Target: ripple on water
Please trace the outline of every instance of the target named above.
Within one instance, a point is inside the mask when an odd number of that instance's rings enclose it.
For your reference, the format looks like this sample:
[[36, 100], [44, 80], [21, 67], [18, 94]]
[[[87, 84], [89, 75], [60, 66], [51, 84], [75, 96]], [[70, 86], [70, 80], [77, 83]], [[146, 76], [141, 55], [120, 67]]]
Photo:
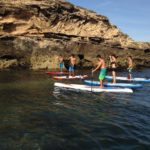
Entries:
[[66, 90], [66, 91], [53, 87], [53, 81], [47, 77], [43, 77], [43, 74], [36, 72], [16, 72], [7, 73], [0, 74], [0, 81], [2, 81], [0, 85], [0, 91], [1, 95], [0, 100], [0, 150], [11, 149], [41, 149], [82, 150], [84, 149], [89, 150], [112, 149], [127, 150], [138, 149], [149, 149], [150, 145], [150, 101], [149, 103], [150, 95], [149, 84], [144, 84], [143, 89], [135, 90], [133, 94], [102, 93], [98, 94], [82, 92], [73, 92]]

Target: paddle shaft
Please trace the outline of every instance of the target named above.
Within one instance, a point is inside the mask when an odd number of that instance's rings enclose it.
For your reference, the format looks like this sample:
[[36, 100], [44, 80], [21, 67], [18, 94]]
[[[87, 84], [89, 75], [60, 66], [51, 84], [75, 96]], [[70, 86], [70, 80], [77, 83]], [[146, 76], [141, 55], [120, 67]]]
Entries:
[[[91, 81], [92, 81], [92, 83], [91, 83], [91, 92], [92, 92], [92, 84], [93, 84], [93, 71], [91, 72]], [[92, 69], [93, 70], [93, 69]]]

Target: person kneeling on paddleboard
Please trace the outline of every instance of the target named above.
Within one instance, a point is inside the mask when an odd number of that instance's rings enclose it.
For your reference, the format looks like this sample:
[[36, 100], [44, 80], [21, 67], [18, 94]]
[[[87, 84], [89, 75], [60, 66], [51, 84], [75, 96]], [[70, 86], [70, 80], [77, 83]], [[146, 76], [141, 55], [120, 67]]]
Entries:
[[99, 55], [97, 55], [98, 61], [97, 67], [93, 70], [92, 71], [93, 74], [96, 70], [100, 69], [99, 77], [100, 83], [100, 88], [103, 88], [103, 84], [106, 74], [106, 67], [104, 59]]
[[76, 59], [74, 54], [73, 54], [69, 57], [70, 61], [69, 72], [69, 76], [75, 76], [75, 71]]
[[58, 60], [59, 64], [60, 72], [63, 72], [64, 63], [64, 59], [62, 55], [59, 55]]

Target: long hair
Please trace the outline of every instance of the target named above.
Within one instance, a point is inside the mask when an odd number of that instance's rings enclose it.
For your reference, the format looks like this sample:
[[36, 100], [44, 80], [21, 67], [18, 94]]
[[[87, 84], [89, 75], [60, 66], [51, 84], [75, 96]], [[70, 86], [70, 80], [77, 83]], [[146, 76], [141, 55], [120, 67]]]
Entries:
[[97, 55], [97, 58], [102, 58], [101, 55]]

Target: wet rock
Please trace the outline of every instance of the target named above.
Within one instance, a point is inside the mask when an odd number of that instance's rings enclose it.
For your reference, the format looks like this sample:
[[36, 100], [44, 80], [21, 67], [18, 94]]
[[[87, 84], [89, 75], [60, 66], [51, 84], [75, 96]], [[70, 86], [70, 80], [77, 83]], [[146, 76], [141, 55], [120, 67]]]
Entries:
[[1, 60], [0, 61], [0, 69], [13, 68], [19, 67], [18, 66], [18, 61], [15, 59], [9, 60], [3, 59]]
[[[67, 61], [70, 54], [73, 53], [77, 55], [78, 58], [78, 66], [84, 67], [88, 67], [92, 65], [95, 58], [97, 54], [101, 54], [108, 62], [108, 56], [112, 53], [117, 54], [119, 57], [118, 62], [120, 66], [125, 66], [125, 59], [127, 55], [132, 55], [135, 60], [135, 65], [149, 66], [150, 54], [149, 56], [150, 43], [136, 42], [127, 35], [121, 32], [116, 26], [111, 24], [107, 17], [99, 15], [92, 11], [79, 7], [73, 5], [63, 0], [28, 0], [24, 1], [18, 0], [1, 0], [0, 3], [0, 59], [3, 63], [5, 58], [9, 62], [16, 60], [18, 62], [13, 67], [19, 67], [33, 69], [47, 69], [54, 68], [58, 67], [57, 60], [57, 56], [62, 53]], [[80, 54], [84, 55], [84, 59], [82, 61], [78, 56]], [[139, 57], [142, 61], [136, 61]], [[6, 56], [12, 57], [10, 59], [6, 58]], [[11, 65], [4, 65], [7, 67], [11, 67]], [[5, 67], [1, 64], [1, 69]]]

